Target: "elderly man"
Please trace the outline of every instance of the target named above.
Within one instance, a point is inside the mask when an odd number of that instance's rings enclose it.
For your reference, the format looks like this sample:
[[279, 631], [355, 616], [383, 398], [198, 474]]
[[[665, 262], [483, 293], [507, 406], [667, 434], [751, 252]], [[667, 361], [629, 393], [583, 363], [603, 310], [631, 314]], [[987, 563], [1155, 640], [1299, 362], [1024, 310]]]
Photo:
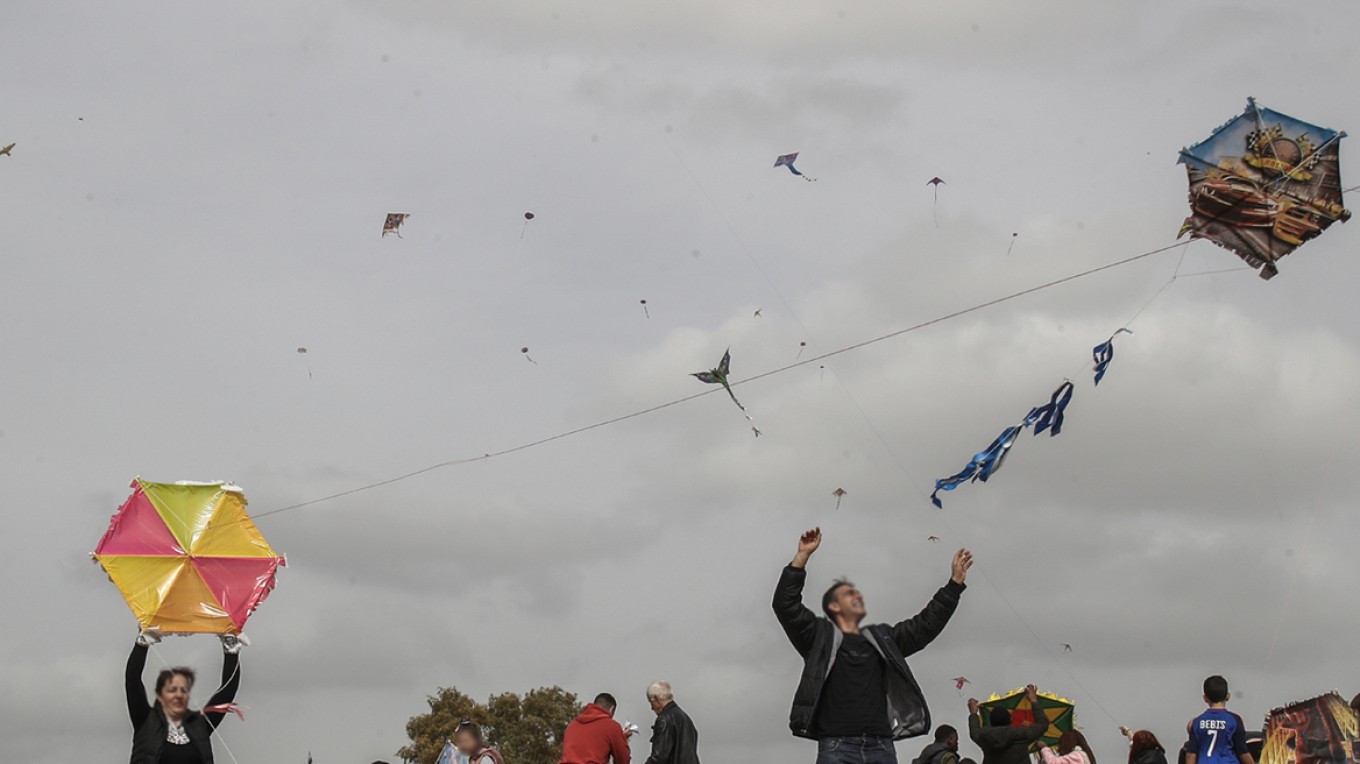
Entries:
[[918, 615], [895, 624], [863, 624], [866, 612], [863, 594], [849, 581], [836, 580], [820, 599], [824, 618], [817, 617], [802, 601], [807, 563], [822, 541], [821, 529], [810, 530], [801, 535], [796, 555], [782, 573], [772, 602], [775, 614], [804, 665], [790, 715], [790, 728], [795, 735], [819, 741], [817, 764], [897, 764], [894, 741], [925, 734], [932, 727], [925, 697], [905, 660], [931, 643], [944, 629], [958, 605], [973, 558], [966, 549], [960, 549], [953, 557], [950, 580], [938, 590]]
[[698, 732], [690, 717], [674, 702], [671, 687], [666, 681], [656, 681], [647, 688], [647, 701], [657, 717], [652, 729], [651, 752], [645, 764], [699, 764], [697, 753]]

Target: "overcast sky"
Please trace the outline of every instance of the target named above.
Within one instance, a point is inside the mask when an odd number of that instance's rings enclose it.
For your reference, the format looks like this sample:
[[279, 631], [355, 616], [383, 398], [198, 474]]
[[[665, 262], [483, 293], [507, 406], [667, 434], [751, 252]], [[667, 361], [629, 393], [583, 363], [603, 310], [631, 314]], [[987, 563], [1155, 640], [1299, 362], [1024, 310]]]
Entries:
[[[136, 625], [117, 591], [88, 558], [131, 480], [236, 480], [258, 514], [453, 459], [478, 456], [704, 391], [691, 376], [732, 349], [735, 380], [806, 358], [1173, 241], [1187, 206], [1177, 152], [1241, 111], [1246, 98], [1331, 128], [1360, 130], [1354, 3], [1160, 2], [502, 2], [120, 3], [14, 0], [0, 25], [0, 144], [18, 143], [0, 162], [0, 467], [7, 524], [0, 545], [6, 616], [0, 629], [0, 759], [17, 762], [122, 761], [131, 737], [119, 683]], [[1234, 708], [1255, 724], [1271, 706], [1334, 689], [1360, 691], [1354, 652], [1360, 377], [1357, 230], [1339, 225], [1288, 258], [1269, 284], [1245, 270], [1179, 279], [1135, 319], [1101, 388], [1090, 386], [1089, 349], [1131, 318], [1171, 276], [1235, 268], [1236, 257], [1204, 241], [736, 389], [765, 436], [757, 439], [722, 392], [566, 440], [261, 519], [260, 528], [291, 563], [249, 626], [240, 722], [230, 719], [218, 740], [218, 761], [341, 764], [392, 758], [428, 694], [453, 685], [477, 698], [557, 683], [587, 698], [604, 689], [621, 697], [620, 717], [650, 724], [644, 686], [665, 677], [700, 728], [705, 762], [812, 760], [813, 745], [790, 737], [786, 719], [800, 664], [769, 611], [770, 592], [802, 529], [821, 524], [827, 538], [811, 565], [811, 598], [835, 576], [854, 576], [875, 620], [913, 614], [946, 579], [952, 550], [966, 544], [979, 560], [957, 616], [939, 641], [911, 661], [938, 722], [965, 723], [964, 701], [949, 679], [964, 674], [978, 696], [1032, 682], [1070, 697], [1102, 761], [1123, 758], [1116, 726], [1150, 727], [1171, 744], [1198, 708], [1202, 677], [1222, 671], [1235, 686]], [[925, 494], [1070, 375], [1078, 386], [1061, 438], [1024, 438], [990, 484], [961, 487], [936, 511]], [[168, 638], [160, 654], [216, 677], [215, 639]], [[776, 155], [795, 151], [812, 184], [770, 167]], [[378, 236], [386, 212], [410, 212], [402, 239]], [[929, 178], [943, 176], [934, 224]]]

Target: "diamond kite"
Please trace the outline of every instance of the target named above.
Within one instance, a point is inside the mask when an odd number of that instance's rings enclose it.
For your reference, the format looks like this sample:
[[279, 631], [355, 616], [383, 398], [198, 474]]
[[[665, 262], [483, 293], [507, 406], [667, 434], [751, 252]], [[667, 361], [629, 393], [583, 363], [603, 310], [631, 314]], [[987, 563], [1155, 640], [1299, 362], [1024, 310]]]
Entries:
[[383, 238], [390, 233], [395, 234], [402, 239], [399, 228], [410, 215], [406, 213], [389, 213], [386, 217], [382, 233]]
[[270, 547], [245, 511], [246, 501], [241, 488], [225, 483], [153, 483], [137, 478], [132, 483], [133, 493], [117, 511], [93, 555], [125, 598], [142, 629], [181, 634], [196, 633], [239, 634], [245, 622], [274, 588], [277, 569], [287, 561]]
[[798, 151], [794, 153], [778, 156], [774, 165], [775, 168], [786, 166], [793, 174], [801, 177], [806, 181], [812, 182], [816, 179], [806, 176], [796, 168], [793, 163], [799, 155]]
[[1278, 274], [1277, 262], [1307, 241], [1319, 235], [1334, 222], [1348, 220], [1351, 214], [1343, 205], [1339, 160], [1339, 142], [1347, 134], [1323, 128], [1259, 106], [1254, 99], [1249, 99], [1245, 111], [1214, 131], [1207, 139], [1181, 151], [1179, 162], [1186, 164], [1192, 212], [1181, 227], [1181, 235], [1207, 239], [1237, 254], [1266, 280]]
[[1036, 745], [1056, 746], [1062, 733], [1074, 729], [1074, 706], [1071, 701], [1053, 694], [1044, 692], [1038, 693], [1039, 704], [1037, 710], [1032, 708], [1025, 691], [1021, 688], [1004, 696], [994, 695], [985, 702], [980, 704], [982, 709], [981, 720], [984, 726], [990, 726], [990, 709], [1003, 708], [1010, 712], [1010, 727], [1031, 726], [1045, 717], [1050, 725]]

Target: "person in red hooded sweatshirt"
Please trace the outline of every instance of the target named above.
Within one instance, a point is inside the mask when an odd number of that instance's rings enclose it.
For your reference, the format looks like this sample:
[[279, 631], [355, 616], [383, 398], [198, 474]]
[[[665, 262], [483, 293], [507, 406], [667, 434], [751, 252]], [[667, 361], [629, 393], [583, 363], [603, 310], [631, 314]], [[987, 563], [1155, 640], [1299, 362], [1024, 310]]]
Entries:
[[563, 739], [561, 764], [610, 764], [611, 757], [614, 764], [630, 764], [631, 753], [623, 728], [613, 719], [617, 704], [615, 698], [607, 693], [601, 693], [566, 728]]

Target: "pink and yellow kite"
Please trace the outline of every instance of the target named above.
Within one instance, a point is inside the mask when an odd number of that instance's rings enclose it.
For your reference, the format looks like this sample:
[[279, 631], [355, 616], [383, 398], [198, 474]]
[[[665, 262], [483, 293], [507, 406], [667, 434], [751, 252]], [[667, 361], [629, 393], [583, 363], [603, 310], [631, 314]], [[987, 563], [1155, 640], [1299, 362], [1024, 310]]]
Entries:
[[133, 493], [118, 510], [93, 555], [123, 595], [142, 629], [157, 629], [166, 633], [240, 633], [247, 619], [274, 588], [276, 571], [287, 561], [271, 548], [245, 511], [246, 501], [241, 488], [225, 483], [151, 483], [138, 478], [132, 482]]

